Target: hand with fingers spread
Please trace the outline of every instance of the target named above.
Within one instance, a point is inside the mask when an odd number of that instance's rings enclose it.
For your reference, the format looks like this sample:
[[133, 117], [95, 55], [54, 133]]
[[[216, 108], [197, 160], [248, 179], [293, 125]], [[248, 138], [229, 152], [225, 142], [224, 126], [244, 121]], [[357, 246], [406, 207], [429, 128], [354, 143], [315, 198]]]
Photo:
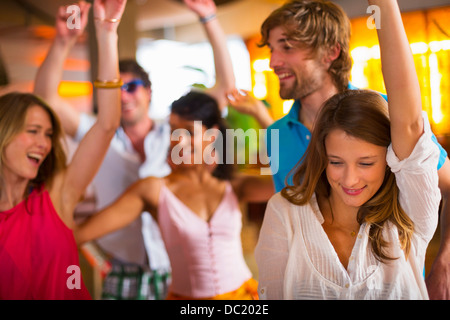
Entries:
[[256, 111], [259, 105], [264, 106], [262, 102], [251, 95], [249, 91], [241, 89], [235, 89], [227, 94], [228, 103], [235, 109], [239, 112], [244, 114], [253, 115]]
[[264, 128], [266, 128], [273, 123], [273, 119], [270, 114], [263, 102], [257, 99], [249, 93], [251, 92], [241, 89], [234, 89], [227, 94], [227, 100], [230, 106], [231, 106], [236, 110], [241, 113], [253, 116], [260, 124]]

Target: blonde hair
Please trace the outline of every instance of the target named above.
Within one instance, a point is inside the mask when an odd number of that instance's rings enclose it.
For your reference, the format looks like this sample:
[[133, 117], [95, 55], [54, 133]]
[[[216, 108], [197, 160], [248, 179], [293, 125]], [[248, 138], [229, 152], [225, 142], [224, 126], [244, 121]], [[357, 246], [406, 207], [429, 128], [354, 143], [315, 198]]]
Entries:
[[51, 108], [41, 99], [33, 94], [13, 92], [0, 97], [0, 148], [1, 152], [0, 159], [0, 173], [4, 162], [4, 151], [6, 147], [13, 139], [17, 135], [24, 129], [26, 115], [29, 108], [37, 105], [46, 111], [50, 118], [52, 126], [52, 149], [39, 168], [37, 176], [29, 182], [29, 186], [39, 186], [43, 184], [50, 185], [55, 175], [66, 167], [66, 156], [62, 142], [63, 132], [58, 118]]
[[333, 61], [328, 70], [339, 92], [345, 90], [348, 85], [352, 64], [351, 58], [349, 52], [349, 44], [351, 33], [351, 27], [349, 19], [341, 7], [329, 1], [317, 0], [299, 0], [288, 2], [276, 10], [264, 21], [261, 27], [261, 34], [262, 38], [259, 44], [261, 46], [267, 45], [270, 31], [274, 28], [280, 26], [284, 29], [288, 39], [299, 42], [301, 46], [311, 50], [312, 55], [316, 56], [322, 52], [338, 45], [340, 49], [340, 55]]
[[[319, 113], [309, 145], [305, 154], [295, 169], [293, 179], [293, 185], [285, 187], [281, 192], [282, 196], [292, 203], [298, 205], [304, 205], [308, 203], [313, 195], [326, 198], [330, 196], [330, 187], [325, 171], [328, 164], [328, 160], [325, 145], [325, 139], [332, 130], [339, 129], [350, 135], [379, 146], [388, 147], [391, 142], [390, 131], [390, 122], [388, 117], [386, 101], [377, 93], [364, 90], [348, 90], [334, 96], [327, 101]], [[410, 250], [411, 240], [414, 229], [414, 224], [401, 207], [398, 197], [399, 192], [396, 182], [395, 176], [387, 165], [383, 183], [375, 195], [359, 208], [357, 220], [360, 224], [364, 222], [370, 225], [369, 238], [374, 255], [381, 261], [397, 259], [387, 255], [385, 248], [390, 244], [383, 239], [382, 231], [388, 221], [394, 224], [398, 230], [400, 242], [407, 258]]]

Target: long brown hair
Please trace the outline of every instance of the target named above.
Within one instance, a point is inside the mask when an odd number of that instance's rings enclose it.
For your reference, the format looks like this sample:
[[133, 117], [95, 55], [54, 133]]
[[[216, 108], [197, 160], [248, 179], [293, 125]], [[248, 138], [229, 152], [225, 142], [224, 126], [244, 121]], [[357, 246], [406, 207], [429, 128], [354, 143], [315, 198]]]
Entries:
[[58, 118], [51, 108], [40, 98], [30, 93], [26, 93], [12, 92], [4, 95], [0, 97], [0, 148], [1, 152], [0, 159], [0, 173], [4, 162], [4, 151], [6, 147], [12, 140], [15, 136], [23, 130], [28, 109], [33, 106], [39, 106], [47, 112], [50, 118], [52, 126], [52, 149], [39, 168], [37, 175], [34, 179], [30, 181], [29, 186], [32, 187], [39, 186], [43, 184], [50, 185], [55, 175], [60, 171], [66, 167], [66, 156], [62, 142], [63, 132]]
[[[332, 130], [340, 129], [350, 135], [378, 146], [388, 147], [391, 142], [390, 129], [390, 122], [388, 116], [386, 101], [377, 93], [365, 90], [347, 90], [332, 97], [323, 106], [318, 116], [307, 151], [297, 166], [293, 178], [293, 185], [285, 187], [281, 192], [282, 196], [292, 203], [298, 205], [304, 205], [308, 203], [313, 195], [326, 198], [330, 197], [330, 186], [325, 172], [328, 162], [325, 144], [326, 137]], [[397, 227], [401, 244], [407, 257], [409, 253], [414, 224], [401, 207], [398, 198], [399, 191], [396, 182], [395, 176], [387, 166], [384, 181], [375, 195], [359, 208], [357, 219], [360, 224], [364, 222], [370, 224], [369, 237], [373, 252], [379, 261], [397, 259], [387, 255], [385, 248], [390, 244], [383, 239], [382, 231], [388, 221], [392, 223]]]
[[315, 0], [298, 0], [288, 2], [271, 13], [261, 26], [261, 39], [259, 46], [267, 45], [270, 31], [276, 27], [281, 26], [284, 30], [289, 40], [293, 40], [298, 42], [306, 48], [311, 50], [313, 57], [322, 51], [329, 49], [337, 45], [340, 47], [340, 55], [333, 61], [328, 70], [339, 92], [343, 91], [347, 88], [352, 65], [349, 49], [349, 44], [351, 33], [351, 25], [349, 20], [343, 9], [331, 1]]

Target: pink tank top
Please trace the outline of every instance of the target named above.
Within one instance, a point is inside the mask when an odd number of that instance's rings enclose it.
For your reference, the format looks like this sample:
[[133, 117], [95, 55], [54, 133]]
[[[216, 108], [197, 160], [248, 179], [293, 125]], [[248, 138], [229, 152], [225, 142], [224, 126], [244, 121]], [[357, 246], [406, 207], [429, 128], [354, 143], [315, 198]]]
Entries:
[[33, 190], [28, 199], [20, 203], [10, 210], [0, 212], [0, 299], [38, 299], [42, 300], [47, 299], [91, 299], [90, 295], [85, 286], [81, 275], [78, 252], [73, 233], [60, 218], [54, 208], [47, 191], [43, 188], [39, 190]]
[[237, 199], [230, 184], [228, 183], [222, 200], [209, 222], [204, 221], [193, 212], [182, 202], [163, 184], [161, 188], [158, 211], [158, 220], [161, 231], [171, 263], [172, 273], [171, 291], [176, 294], [194, 298], [207, 298], [232, 291], [237, 289], [252, 276], [244, 260], [241, 239], [242, 216]]

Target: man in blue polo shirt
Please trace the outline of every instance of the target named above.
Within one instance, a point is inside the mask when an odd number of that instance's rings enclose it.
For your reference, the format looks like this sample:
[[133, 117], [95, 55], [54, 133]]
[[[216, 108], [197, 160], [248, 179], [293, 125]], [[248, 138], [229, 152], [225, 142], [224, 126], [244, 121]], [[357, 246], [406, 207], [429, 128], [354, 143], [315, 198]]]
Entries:
[[[296, 100], [287, 115], [269, 126], [268, 130], [279, 129], [279, 155], [272, 157], [272, 152], [271, 147], [273, 142], [271, 141], [272, 135], [267, 134], [267, 144], [268, 154], [271, 160], [271, 166], [277, 168], [273, 170], [273, 179], [277, 193], [288, 184], [292, 184], [292, 177], [295, 170], [305, 152], [312, 134], [309, 129], [298, 120], [301, 108], [301, 104], [300, 100]], [[447, 158], [447, 153], [439, 143], [438, 145], [441, 151], [438, 168], [441, 169]], [[353, 90], [358, 89], [349, 83], [348, 89]], [[383, 94], [379, 94], [382, 96], [387, 100], [387, 96]]]
[[[290, 181], [289, 174], [301, 159], [309, 143], [316, 116], [324, 102], [333, 95], [346, 89], [356, 89], [349, 82], [352, 63], [349, 52], [350, 22], [344, 11], [333, 2], [316, 0], [318, 1], [292, 1], [275, 10], [264, 22], [261, 28], [262, 38], [261, 45], [267, 45], [271, 51], [270, 66], [278, 76], [280, 83], [280, 98], [285, 99], [294, 99], [295, 102], [287, 115], [270, 125], [268, 130], [279, 130], [279, 155], [272, 156], [271, 151], [272, 141], [270, 141], [271, 133], [267, 134], [267, 144], [268, 154], [272, 162], [275, 186], [277, 193]], [[449, 299], [450, 289], [450, 219], [450, 205], [446, 205], [442, 213], [441, 222], [443, 226], [441, 250], [435, 260], [427, 282], [430, 298]], [[441, 152], [439, 164], [439, 184], [443, 197], [450, 195], [450, 162], [444, 149], [440, 146]]]

